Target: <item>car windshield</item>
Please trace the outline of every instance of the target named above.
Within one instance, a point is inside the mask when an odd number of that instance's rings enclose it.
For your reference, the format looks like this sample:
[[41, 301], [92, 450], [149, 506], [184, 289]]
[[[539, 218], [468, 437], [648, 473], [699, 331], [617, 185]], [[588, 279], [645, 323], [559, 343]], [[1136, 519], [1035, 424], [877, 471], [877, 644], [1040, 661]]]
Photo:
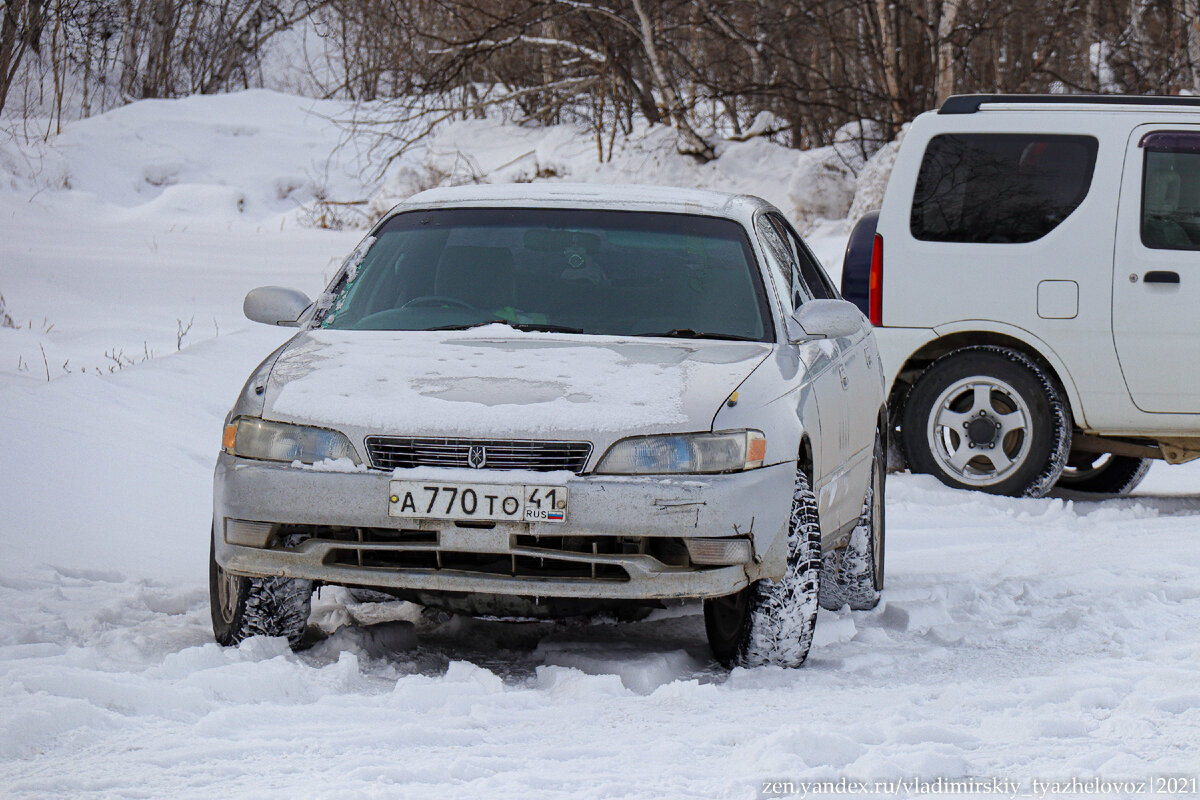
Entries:
[[498, 322], [518, 329], [573, 333], [767, 341], [773, 335], [762, 280], [743, 226], [731, 220], [697, 215], [602, 210], [474, 208], [412, 211], [400, 214], [383, 224], [358, 266], [348, 269], [334, 289], [332, 301], [317, 323], [324, 328], [368, 330], [430, 330], [466, 328]]

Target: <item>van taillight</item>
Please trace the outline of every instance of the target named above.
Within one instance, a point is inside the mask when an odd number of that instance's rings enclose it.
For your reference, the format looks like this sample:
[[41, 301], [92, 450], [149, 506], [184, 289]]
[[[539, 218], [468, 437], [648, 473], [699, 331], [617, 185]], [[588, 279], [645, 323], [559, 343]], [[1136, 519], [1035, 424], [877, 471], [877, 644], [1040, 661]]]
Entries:
[[882, 325], [883, 290], [883, 239], [881, 235], [875, 234], [873, 244], [868, 286], [869, 290], [868, 298], [869, 320], [872, 325], [878, 327]]

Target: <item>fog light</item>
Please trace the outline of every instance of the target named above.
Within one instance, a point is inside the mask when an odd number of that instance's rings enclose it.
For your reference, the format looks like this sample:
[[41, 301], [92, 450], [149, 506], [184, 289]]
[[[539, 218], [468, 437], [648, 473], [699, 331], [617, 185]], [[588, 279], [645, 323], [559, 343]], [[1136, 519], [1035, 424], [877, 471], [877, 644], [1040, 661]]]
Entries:
[[270, 541], [274, 523], [249, 521], [225, 518], [225, 541], [229, 544], [259, 548], [265, 548]]
[[750, 541], [744, 538], [728, 539], [693, 538], [684, 540], [692, 562], [698, 565], [729, 565], [746, 563], [752, 561], [752, 550]]

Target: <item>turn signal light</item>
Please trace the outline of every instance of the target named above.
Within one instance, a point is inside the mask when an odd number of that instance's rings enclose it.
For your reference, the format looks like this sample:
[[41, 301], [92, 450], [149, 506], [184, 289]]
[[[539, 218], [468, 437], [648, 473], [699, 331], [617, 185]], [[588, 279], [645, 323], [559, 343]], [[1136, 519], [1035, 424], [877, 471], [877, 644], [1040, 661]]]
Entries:
[[229, 424], [224, 427], [222, 441], [223, 448], [228, 451], [232, 451], [236, 443], [237, 429], [237, 424]]
[[229, 544], [248, 547], [265, 548], [270, 540], [274, 527], [272, 523], [225, 518], [224, 540]]
[[752, 432], [748, 438], [748, 449], [746, 458], [747, 468], [756, 467], [761, 466], [765, 458], [766, 450], [766, 441], [764, 437], [756, 432]]

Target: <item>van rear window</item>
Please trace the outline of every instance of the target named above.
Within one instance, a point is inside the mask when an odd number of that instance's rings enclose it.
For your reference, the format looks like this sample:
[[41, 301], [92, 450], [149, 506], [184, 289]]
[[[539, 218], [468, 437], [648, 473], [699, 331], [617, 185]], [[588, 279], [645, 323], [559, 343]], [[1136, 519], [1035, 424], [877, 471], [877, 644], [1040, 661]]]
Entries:
[[934, 137], [928, 144], [917, 181], [910, 219], [911, 233], [917, 240], [970, 243], [1024, 243], [1038, 240], [1060, 225], [1083, 201], [1090, 187], [1099, 143], [1094, 137], [1075, 135], [1015, 134], [947, 134]]

